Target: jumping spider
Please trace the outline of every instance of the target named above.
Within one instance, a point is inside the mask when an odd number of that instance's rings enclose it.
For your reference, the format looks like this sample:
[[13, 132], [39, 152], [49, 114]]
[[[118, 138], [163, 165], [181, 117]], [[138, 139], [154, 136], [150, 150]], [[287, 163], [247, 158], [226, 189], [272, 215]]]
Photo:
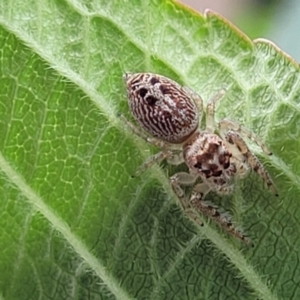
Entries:
[[[173, 190], [179, 199], [182, 207], [188, 216], [196, 222], [202, 225], [197, 213], [200, 212], [215, 221], [227, 231], [246, 243], [250, 244], [250, 239], [234, 227], [230, 218], [227, 214], [219, 212], [215, 206], [203, 201], [207, 194], [211, 191], [221, 195], [232, 193], [236, 179], [243, 178], [253, 169], [264, 181], [272, 192], [277, 195], [276, 189], [268, 173], [259, 160], [251, 151], [241, 136], [245, 136], [255, 142], [266, 154], [271, 155], [269, 149], [257, 135], [233, 121], [226, 119], [221, 120], [216, 127], [215, 120], [215, 104], [224, 94], [226, 90], [222, 90], [209, 101], [206, 108], [206, 127], [204, 131], [199, 128], [201, 121], [203, 109], [203, 102], [200, 96], [189, 89], [182, 87], [172, 80], [160, 75], [148, 73], [125, 73], [124, 78], [127, 89], [129, 107], [134, 117], [139, 124], [147, 133], [141, 130], [121, 116], [123, 120], [132, 131], [149, 143], [159, 147], [161, 151], [148, 159], [135, 174], [139, 174], [155, 163], [165, 159], [172, 164], [186, 163], [190, 173], [182, 172], [177, 173], [169, 179]], [[193, 186], [189, 200], [185, 195], [181, 185], [188, 185]]]

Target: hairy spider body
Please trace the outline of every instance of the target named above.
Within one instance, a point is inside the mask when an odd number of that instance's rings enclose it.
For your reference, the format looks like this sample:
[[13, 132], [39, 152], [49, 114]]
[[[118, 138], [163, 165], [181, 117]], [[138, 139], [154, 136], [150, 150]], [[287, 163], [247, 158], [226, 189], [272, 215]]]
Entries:
[[219, 136], [204, 131], [202, 132], [198, 132], [189, 142], [184, 145], [183, 152], [184, 158], [186, 163], [189, 167], [191, 173], [200, 176], [203, 181], [207, 183], [211, 190], [218, 192], [230, 193], [233, 186], [233, 179], [237, 172], [237, 168], [244, 168], [244, 163], [237, 167], [237, 160], [233, 158], [228, 146], [221, 140]]
[[[203, 102], [200, 96], [189, 89], [181, 86], [173, 80], [157, 74], [145, 73], [138, 73], [134, 74], [126, 73], [124, 79], [126, 84], [129, 106], [134, 117], [145, 132], [142, 131], [124, 118], [123, 119], [133, 132], [148, 142], [161, 148], [160, 152], [151, 157], [139, 168], [137, 175], [156, 163], [166, 158], [172, 164], [185, 163], [189, 169], [188, 173], [180, 172], [173, 175], [170, 180], [173, 190], [179, 199], [182, 207], [188, 216], [197, 223], [203, 225], [197, 213], [200, 212], [214, 220], [226, 230], [246, 243], [250, 243], [249, 239], [240, 231], [235, 228], [227, 214], [221, 213], [212, 205], [203, 200], [210, 191], [221, 195], [233, 193], [236, 180], [245, 177], [251, 169], [255, 171], [264, 181], [272, 192], [277, 195], [276, 189], [268, 173], [259, 160], [251, 151], [241, 136], [245, 136], [259, 145], [263, 151], [270, 155], [271, 153], [259, 137], [252, 132], [232, 120], [224, 119], [215, 126], [215, 103], [226, 93], [223, 89], [209, 101], [206, 108], [206, 127], [203, 131], [199, 127], [203, 110]], [[181, 186], [188, 185], [193, 186], [191, 194], [187, 199]]]
[[158, 77], [148, 73], [143, 73], [138, 76], [134, 76], [126, 75], [127, 90], [130, 108], [133, 115], [140, 125], [151, 135], [167, 142], [178, 144], [183, 142], [198, 128], [199, 118], [199, 113], [197, 107], [183, 88], [176, 82], [162, 76]]

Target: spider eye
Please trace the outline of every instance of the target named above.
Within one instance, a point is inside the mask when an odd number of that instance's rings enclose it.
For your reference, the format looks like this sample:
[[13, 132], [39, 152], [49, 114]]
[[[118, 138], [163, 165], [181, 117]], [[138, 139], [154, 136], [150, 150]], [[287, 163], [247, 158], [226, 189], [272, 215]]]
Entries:
[[152, 96], [149, 96], [145, 99], [150, 106], [156, 105], [155, 104], [158, 100], [158, 99]]
[[146, 94], [147, 94], [148, 90], [144, 88], [142, 88], [139, 90], [139, 94], [143, 99]]

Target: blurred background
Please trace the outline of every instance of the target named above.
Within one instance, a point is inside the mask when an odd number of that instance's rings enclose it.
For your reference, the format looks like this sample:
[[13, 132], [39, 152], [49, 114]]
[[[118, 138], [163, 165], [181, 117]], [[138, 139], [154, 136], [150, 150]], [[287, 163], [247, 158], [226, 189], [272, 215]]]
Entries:
[[207, 8], [219, 13], [229, 20], [252, 39], [259, 38], [265, 38], [270, 40], [273, 42], [285, 52], [299, 62], [300, 60], [300, 0], [177, 0], [189, 6], [202, 13]]

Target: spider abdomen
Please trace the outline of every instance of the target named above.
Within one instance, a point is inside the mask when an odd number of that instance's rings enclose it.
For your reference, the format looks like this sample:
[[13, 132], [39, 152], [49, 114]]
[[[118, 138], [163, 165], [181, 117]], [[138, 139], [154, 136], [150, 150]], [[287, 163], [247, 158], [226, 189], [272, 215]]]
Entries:
[[199, 119], [199, 114], [196, 106], [189, 93], [177, 83], [168, 78], [160, 75], [148, 73], [126, 73], [124, 77], [127, 88], [128, 100], [133, 116], [146, 131], [153, 136], [171, 143], [179, 144], [186, 140], [195, 132], [198, 127]]

